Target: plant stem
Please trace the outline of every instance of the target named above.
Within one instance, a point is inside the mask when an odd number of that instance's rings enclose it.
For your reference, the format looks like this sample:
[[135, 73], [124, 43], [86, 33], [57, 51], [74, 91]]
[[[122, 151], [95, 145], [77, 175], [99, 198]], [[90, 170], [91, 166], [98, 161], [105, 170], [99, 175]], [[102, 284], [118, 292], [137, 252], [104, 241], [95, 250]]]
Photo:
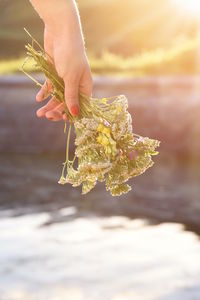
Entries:
[[[66, 166], [68, 170], [69, 164], [69, 145], [70, 141], [71, 129], [71, 121], [70, 124], [68, 131], [67, 138], [66, 152], [66, 156], [64, 164], [63, 162], [63, 167], [61, 177], [65, 177], [65, 172]], [[65, 125], [65, 129], [64, 129], [66, 132], [66, 122]]]
[[67, 168], [69, 164], [69, 145], [70, 141], [71, 131], [72, 124], [70, 121], [70, 124], [68, 132], [67, 141], [66, 154]]

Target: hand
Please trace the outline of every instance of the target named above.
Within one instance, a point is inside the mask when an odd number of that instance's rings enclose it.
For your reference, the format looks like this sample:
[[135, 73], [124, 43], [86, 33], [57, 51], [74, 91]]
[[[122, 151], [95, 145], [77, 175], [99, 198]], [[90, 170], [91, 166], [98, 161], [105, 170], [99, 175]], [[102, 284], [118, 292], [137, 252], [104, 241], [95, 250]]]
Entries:
[[[71, 34], [67, 31], [59, 29], [57, 32], [45, 25], [44, 38], [44, 48], [46, 53], [50, 56], [59, 76], [64, 80], [65, 88], [65, 103], [61, 104], [54, 96], [44, 106], [37, 110], [37, 117], [45, 117], [50, 120], [57, 121], [64, 119], [65, 120], [67, 119], [64, 111], [67, 106], [71, 114], [74, 116], [78, 115], [79, 111], [79, 91], [86, 95], [91, 96], [93, 84], [91, 72], [85, 51], [82, 38], [77, 34]], [[52, 84], [47, 80], [36, 96], [36, 100], [40, 102], [46, 99], [50, 94], [52, 90]]]

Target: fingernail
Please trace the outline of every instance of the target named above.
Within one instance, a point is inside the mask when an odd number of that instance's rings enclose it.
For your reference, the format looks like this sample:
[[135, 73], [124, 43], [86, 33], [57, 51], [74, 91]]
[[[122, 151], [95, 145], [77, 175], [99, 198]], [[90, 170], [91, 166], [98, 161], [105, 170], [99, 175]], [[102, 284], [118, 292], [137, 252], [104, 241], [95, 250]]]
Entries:
[[36, 115], [39, 117], [43, 116], [43, 113], [41, 108], [36, 111]]
[[72, 114], [72, 115], [77, 116], [79, 113], [79, 107], [76, 105], [72, 105], [74, 106], [71, 106], [70, 110]]
[[67, 121], [67, 115], [65, 114], [63, 114], [63, 120], [66, 121]]

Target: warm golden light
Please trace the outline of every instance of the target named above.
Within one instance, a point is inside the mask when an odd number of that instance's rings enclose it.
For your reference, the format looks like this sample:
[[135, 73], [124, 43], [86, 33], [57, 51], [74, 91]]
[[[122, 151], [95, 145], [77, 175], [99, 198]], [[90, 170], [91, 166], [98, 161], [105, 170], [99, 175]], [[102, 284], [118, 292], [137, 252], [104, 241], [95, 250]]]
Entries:
[[200, 18], [200, 0], [172, 0], [172, 2], [176, 5], [178, 9], [183, 11], [185, 13], [192, 14], [192, 15]]

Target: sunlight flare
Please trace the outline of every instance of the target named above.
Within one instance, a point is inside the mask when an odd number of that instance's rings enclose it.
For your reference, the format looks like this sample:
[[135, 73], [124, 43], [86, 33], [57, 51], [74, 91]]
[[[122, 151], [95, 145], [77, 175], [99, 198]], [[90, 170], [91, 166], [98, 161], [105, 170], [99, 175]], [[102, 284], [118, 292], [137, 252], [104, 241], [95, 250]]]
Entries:
[[186, 14], [190, 14], [190, 15], [198, 17], [200, 20], [200, 1], [198, 0], [171, 0], [173, 4], [177, 7], [177, 9], [185, 13]]

